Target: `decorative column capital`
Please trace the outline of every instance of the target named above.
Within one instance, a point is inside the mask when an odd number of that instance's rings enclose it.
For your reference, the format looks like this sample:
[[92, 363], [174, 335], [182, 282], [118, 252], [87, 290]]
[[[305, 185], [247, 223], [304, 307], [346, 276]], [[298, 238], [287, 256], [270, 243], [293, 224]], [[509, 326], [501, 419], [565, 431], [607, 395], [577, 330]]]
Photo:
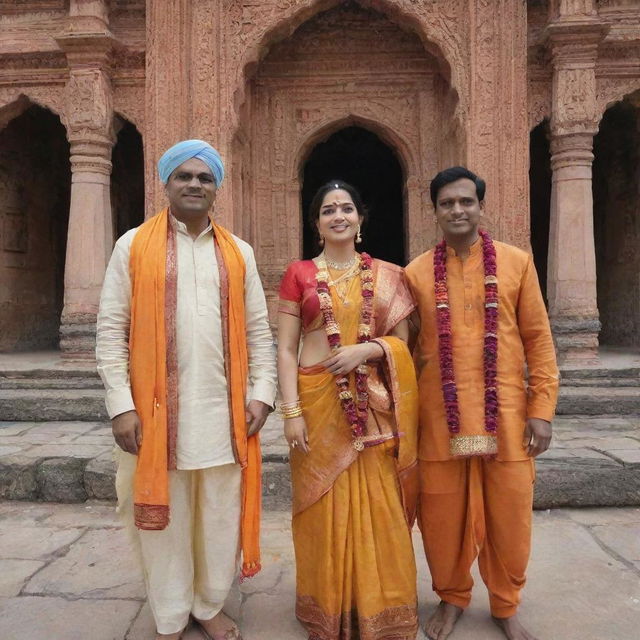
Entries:
[[555, 171], [562, 168], [569, 167], [580, 167], [587, 168], [590, 172], [594, 157], [592, 150], [593, 148], [593, 132], [575, 132], [558, 135], [554, 135], [551, 140], [551, 169]]
[[547, 25], [545, 33], [547, 46], [550, 51], [553, 69], [551, 133], [554, 137], [573, 133], [587, 133], [594, 135], [598, 128], [599, 115], [597, 106], [595, 69], [599, 45], [608, 32], [610, 25], [599, 18], [590, 1], [581, 0], [580, 2], [561, 2], [558, 11], [558, 17]]
[[591, 67], [595, 65], [599, 45], [610, 29], [610, 25], [597, 17], [589, 16], [563, 16], [549, 23], [545, 30], [545, 38], [547, 47], [551, 54], [554, 68], [569, 67]]

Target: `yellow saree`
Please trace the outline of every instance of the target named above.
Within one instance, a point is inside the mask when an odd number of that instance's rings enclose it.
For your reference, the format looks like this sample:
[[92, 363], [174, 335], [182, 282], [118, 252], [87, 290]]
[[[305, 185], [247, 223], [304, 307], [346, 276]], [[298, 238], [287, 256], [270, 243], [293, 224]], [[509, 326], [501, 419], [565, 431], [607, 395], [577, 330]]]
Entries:
[[[417, 421], [417, 386], [411, 357], [405, 344], [397, 338], [388, 337], [380, 340], [386, 356], [377, 366], [371, 366], [368, 435], [379, 434], [383, 442], [358, 453], [353, 447], [349, 426], [338, 400], [334, 376], [320, 366], [299, 369], [298, 389], [309, 434], [310, 453], [292, 450], [291, 461], [293, 492], [293, 532], [297, 570], [296, 615], [313, 640], [382, 639], [406, 640], [415, 638], [417, 630], [416, 599], [416, 570], [410, 532], [414, 517], [417, 492], [416, 455]], [[381, 268], [375, 260], [375, 318], [371, 336], [382, 336], [392, 328], [383, 326], [392, 315], [394, 325], [414, 308], [409, 297], [403, 296], [404, 284], [400, 269]], [[331, 289], [334, 311], [341, 330], [342, 344], [356, 343], [361, 302], [360, 281], [355, 277], [343, 302]], [[387, 305], [394, 305], [391, 314]]]

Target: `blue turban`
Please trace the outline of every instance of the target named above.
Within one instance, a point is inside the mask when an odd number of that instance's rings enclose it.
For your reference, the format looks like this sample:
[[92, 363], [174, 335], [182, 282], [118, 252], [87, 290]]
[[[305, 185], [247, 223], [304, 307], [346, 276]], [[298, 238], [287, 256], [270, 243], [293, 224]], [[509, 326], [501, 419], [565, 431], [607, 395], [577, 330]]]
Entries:
[[182, 141], [176, 144], [170, 148], [163, 154], [158, 162], [158, 170], [161, 181], [166, 184], [172, 172], [179, 166], [191, 158], [196, 158], [204, 162], [211, 170], [214, 176], [217, 187], [220, 187], [224, 177], [224, 166], [221, 158], [218, 152], [209, 144], [203, 141], [194, 139]]

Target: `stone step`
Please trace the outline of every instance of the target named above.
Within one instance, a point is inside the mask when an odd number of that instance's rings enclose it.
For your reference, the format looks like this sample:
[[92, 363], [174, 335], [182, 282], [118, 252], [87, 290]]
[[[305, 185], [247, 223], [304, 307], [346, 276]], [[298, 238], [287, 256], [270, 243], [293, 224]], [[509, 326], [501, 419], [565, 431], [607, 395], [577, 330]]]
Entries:
[[561, 387], [556, 414], [563, 415], [601, 415], [605, 414], [616, 415], [640, 415], [640, 387], [625, 387], [605, 388], [595, 387]]
[[8, 377], [0, 376], [0, 390], [29, 389], [29, 390], [48, 389], [104, 389], [101, 381], [98, 377], [94, 378], [80, 377], [39, 378], [31, 377]]
[[[115, 465], [113, 461], [113, 442], [109, 421], [89, 422], [24, 422], [0, 423], [0, 499], [66, 502], [81, 502], [88, 499], [115, 500]], [[640, 506], [640, 419], [628, 416], [559, 416], [554, 422], [554, 440], [551, 449], [538, 459], [535, 508], [586, 506]], [[266, 510], [290, 509], [291, 489], [287, 447], [282, 436], [282, 420], [272, 413], [262, 432], [263, 468], [263, 503]]]
[[[629, 506], [640, 506], [640, 462], [630, 463], [603, 456], [596, 458], [570, 455], [566, 457], [543, 458], [538, 461], [534, 508], [541, 509], [562, 507]], [[0, 498], [7, 500], [37, 500], [55, 502], [82, 502], [88, 499], [115, 500], [115, 463], [107, 456], [95, 458], [60, 456], [45, 458], [29, 458], [17, 456], [5, 456], [0, 459]], [[267, 510], [289, 509], [291, 502], [291, 482], [288, 462], [282, 461], [270, 461], [266, 458], [263, 462], [263, 507]]]
[[629, 367], [611, 368], [593, 368], [587, 367], [579, 369], [561, 369], [561, 378], [564, 382], [569, 380], [588, 379], [594, 380], [603, 379], [612, 379], [625, 378], [638, 380], [640, 377], [640, 367], [634, 366]]
[[622, 377], [606, 377], [594, 379], [592, 378], [575, 378], [567, 379], [562, 376], [561, 387], [592, 387], [596, 386], [600, 388], [637, 387], [640, 387], [640, 378]]
[[[104, 403], [104, 392], [99, 383], [85, 388], [0, 388], [0, 421], [50, 421], [87, 420], [91, 421], [107, 419]], [[558, 415], [640, 415], [640, 387], [566, 387], [561, 387], [557, 411]]]
[[0, 370], [0, 390], [5, 389], [99, 389], [103, 388], [98, 373], [94, 367], [47, 368], [29, 369], [8, 369]]
[[104, 389], [77, 389], [0, 389], [0, 421], [62, 421], [81, 420], [92, 421], [105, 420], [107, 416], [104, 401]]

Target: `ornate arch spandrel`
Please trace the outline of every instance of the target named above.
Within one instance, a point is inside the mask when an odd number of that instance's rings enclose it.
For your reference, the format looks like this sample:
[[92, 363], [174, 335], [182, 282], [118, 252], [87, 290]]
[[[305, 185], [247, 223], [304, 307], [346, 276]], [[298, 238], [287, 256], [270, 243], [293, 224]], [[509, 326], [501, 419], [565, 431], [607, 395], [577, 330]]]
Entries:
[[[339, 0], [279, 0], [272, 2], [266, 1], [245, 6], [240, 2], [233, 2], [227, 11], [226, 52], [230, 62], [226, 76], [233, 78], [227, 103], [235, 106], [221, 118], [230, 124], [234, 132], [239, 124], [239, 110], [245, 101], [248, 82], [272, 45], [288, 37], [301, 25], [319, 13], [334, 8], [339, 4]], [[435, 56], [440, 65], [440, 69], [457, 97], [457, 111], [463, 114], [469, 111], [469, 83], [468, 72], [470, 51], [466, 32], [469, 21], [465, 20], [467, 5], [466, 0], [427, 0], [423, 2], [410, 4], [402, 0], [358, 0], [358, 5], [381, 13], [397, 24], [416, 33], [420, 38], [426, 51]]]
[[621, 78], [611, 77], [602, 77], [596, 79], [596, 100], [598, 119], [598, 124], [608, 109], [615, 104], [627, 98], [640, 96], [640, 77], [626, 77]]
[[0, 130], [4, 128], [11, 120], [20, 115], [30, 107], [35, 104], [50, 111], [59, 117], [66, 129], [64, 109], [65, 99], [63, 86], [55, 87], [33, 86], [35, 87], [0, 87]]

